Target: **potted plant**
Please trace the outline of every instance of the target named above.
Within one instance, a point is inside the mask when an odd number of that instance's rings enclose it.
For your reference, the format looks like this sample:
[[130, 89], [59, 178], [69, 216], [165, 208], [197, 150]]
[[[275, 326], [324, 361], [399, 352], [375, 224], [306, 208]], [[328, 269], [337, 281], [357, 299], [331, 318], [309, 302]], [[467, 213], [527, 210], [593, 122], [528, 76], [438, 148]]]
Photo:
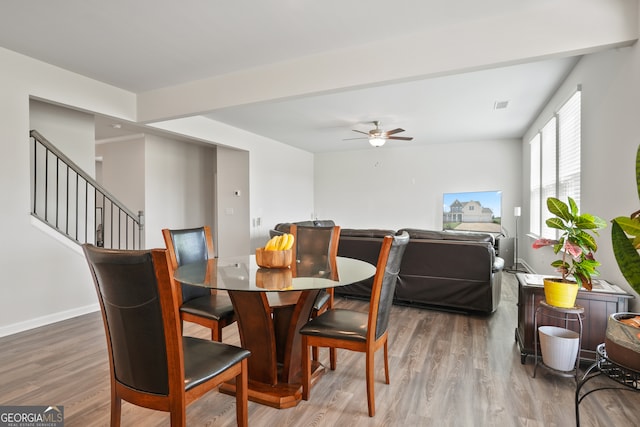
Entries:
[[[618, 266], [624, 277], [630, 285], [636, 292], [640, 294], [640, 255], [638, 251], [640, 247], [640, 211], [637, 211], [628, 216], [621, 216], [612, 220], [612, 247]], [[614, 313], [608, 318], [605, 342], [608, 357], [615, 362], [640, 372], [640, 313]], [[640, 145], [636, 154], [636, 186], [640, 199]]]
[[[567, 203], [551, 196], [547, 200], [547, 209], [555, 216], [546, 220], [547, 226], [561, 231], [558, 240], [546, 239], [538, 239], [533, 244], [533, 248], [537, 249], [546, 246], [553, 246], [554, 253], [558, 254], [562, 250], [562, 257], [550, 263], [561, 274], [561, 278], [544, 278], [545, 299], [548, 304], [560, 307], [570, 308], [574, 306], [578, 290], [581, 286], [588, 290], [592, 290], [592, 277], [598, 274], [597, 267], [601, 264], [593, 258], [598, 247], [594, 235], [598, 235], [598, 230], [606, 227], [606, 222], [598, 217], [587, 213], [580, 214], [576, 203], [570, 196]], [[569, 280], [570, 276], [575, 280]]]

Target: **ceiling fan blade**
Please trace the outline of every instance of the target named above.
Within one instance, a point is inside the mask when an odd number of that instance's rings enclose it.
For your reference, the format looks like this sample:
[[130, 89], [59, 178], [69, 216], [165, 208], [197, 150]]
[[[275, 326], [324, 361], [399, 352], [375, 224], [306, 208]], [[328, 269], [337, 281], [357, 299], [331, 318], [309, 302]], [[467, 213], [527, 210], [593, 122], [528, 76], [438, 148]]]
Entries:
[[392, 135], [397, 133], [404, 132], [405, 130], [401, 128], [397, 128], [392, 130], [384, 132], [387, 135]]
[[413, 137], [399, 137], [391, 136], [386, 139], [395, 140], [402, 140], [409, 141], [413, 140]]
[[352, 131], [359, 133], [367, 135], [369, 135], [369, 133], [367, 132], [365, 132], [353, 129], [355, 130]]
[[351, 140], [355, 140], [368, 139], [368, 137], [358, 137], [354, 138], [348, 138], [342, 140], [344, 141]]

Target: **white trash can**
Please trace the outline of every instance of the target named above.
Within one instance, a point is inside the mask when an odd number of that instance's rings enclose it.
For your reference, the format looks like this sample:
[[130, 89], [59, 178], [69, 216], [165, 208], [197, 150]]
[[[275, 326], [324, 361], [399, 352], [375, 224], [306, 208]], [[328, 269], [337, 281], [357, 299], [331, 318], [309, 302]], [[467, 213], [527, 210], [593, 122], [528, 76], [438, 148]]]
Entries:
[[539, 338], [543, 363], [551, 368], [561, 371], [570, 371], [575, 369], [576, 359], [578, 353], [579, 337], [579, 333], [567, 329], [554, 326], [539, 326]]

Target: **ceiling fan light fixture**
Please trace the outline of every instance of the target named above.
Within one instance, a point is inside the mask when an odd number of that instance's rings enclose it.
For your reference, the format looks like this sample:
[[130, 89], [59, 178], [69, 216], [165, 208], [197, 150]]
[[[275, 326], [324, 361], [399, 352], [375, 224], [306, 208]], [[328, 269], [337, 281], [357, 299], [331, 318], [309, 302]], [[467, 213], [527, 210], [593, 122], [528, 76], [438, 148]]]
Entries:
[[374, 147], [379, 147], [384, 145], [386, 141], [386, 139], [378, 136], [374, 136], [369, 138], [369, 143]]

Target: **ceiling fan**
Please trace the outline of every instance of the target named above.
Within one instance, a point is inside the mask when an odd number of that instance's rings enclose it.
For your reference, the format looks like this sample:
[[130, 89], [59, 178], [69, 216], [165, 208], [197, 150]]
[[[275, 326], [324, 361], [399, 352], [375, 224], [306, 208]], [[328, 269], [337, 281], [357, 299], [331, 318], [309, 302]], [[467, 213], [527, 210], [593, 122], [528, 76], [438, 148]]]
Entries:
[[348, 138], [343, 140], [368, 139], [370, 144], [375, 147], [379, 147], [385, 144], [386, 140], [400, 140], [411, 141], [414, 137], [408, 137], [392, 136], [400, 132], [404, 132], [404, 129], [398, 128], [391, 130], [387, 131], [383, 131], [380, 127], [380, 121], [371, 121], [375, 125], [375, 129], [370, 130], [369, 132], [365, 132], [358, 130], [352, 130], [355, 132], [367, 135], [366, 137]]

